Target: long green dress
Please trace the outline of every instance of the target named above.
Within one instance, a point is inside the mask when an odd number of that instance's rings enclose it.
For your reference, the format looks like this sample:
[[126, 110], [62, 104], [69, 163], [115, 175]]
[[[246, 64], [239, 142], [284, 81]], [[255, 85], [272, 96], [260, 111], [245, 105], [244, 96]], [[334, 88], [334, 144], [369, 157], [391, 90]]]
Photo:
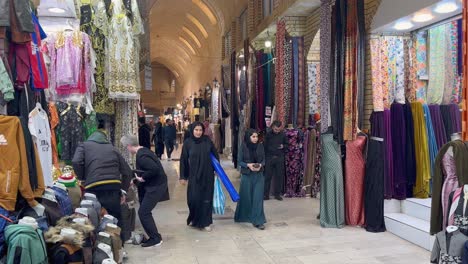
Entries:
[[[257, 227], [266, 223], [263, 204], [264, 184], [264, 178], [263, 171], [255, 172], [250, 171], [247, 166], [248, 160], [248, 152], [245, 145], [240, 148], [238, 161], [242, 171], [240, 191], [240, 199], [237, 205], [235, 216], [235, 222], [246, 222], [251, 223]], [[258, 157], [262, 157], [262, 161], [259, 160], [263, 167], [265, 165], [263, 144], [259, 144], [257, 148]]]
[[331, 228], [342, 228], [345, 224], [344, 193], [344, 187], [343, 172], [339, 145], [334, 140], [332, 134], [324, 134], [321, 136], [322, 146], [321, 177], [320, 202], [320, 223], [322, 227]]

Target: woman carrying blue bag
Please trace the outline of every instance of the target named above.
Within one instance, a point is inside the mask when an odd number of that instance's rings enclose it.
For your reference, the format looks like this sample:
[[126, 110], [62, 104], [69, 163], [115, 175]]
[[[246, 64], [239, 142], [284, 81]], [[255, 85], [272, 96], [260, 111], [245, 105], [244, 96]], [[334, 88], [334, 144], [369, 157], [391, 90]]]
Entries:
[[253, 224], [257, 228], [261, 230], [265, 229], [264, 225], [266, 222], [263, 205], [264, 185], [264, 175], [265, 157], [263, 144], [259, 143], [258, 134], [255, 130], [250, 129], [245, 132], [244, 142], [239, 152], [239, 157], [238, 159], [241, 170], [240, 201], [238, 202], [235, 214], [235, 222], [248, 222]]
[[210, 154], [214, 153], [217, 160], [219, 159], [216, 149], [212, 141], [206, 136], [204, 136], [204, 126], [201, 122], [196, 122], [191, 125], [191, 131], [190, 138], [186, 139], [183, 146], [180, 162], [180, 183], [184, 185], [188, 182], [187, 195], [187, 201], [189, 209], [189, 215], [187, 221], [187, 225], [207, 231], [211, 231], [213, 208], [214, 182], [215, 182], [214, 169], [211, 159]]

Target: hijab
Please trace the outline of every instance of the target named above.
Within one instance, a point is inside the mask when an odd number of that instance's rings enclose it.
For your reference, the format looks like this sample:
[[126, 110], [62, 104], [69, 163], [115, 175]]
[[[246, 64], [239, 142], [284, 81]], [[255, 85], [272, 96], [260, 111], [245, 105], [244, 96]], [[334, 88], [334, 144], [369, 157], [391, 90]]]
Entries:
[[[190, 136], [193, 141], [197, 144], [201, 142], [202, 142], [205, 130], [204, 126], [201, 122], [197, 121], [190, 125]], [[199, 126], [200, 127], [201, 127], [203, 132], [200, 138], [195, 137], [194, 132], [195, 128]]]
[[252, 142], [250, 137], [255, 133], [259, 134], [253, 129], [249, 129], [245, 132], [244, 141], [245, 145], [246, 145], [249, 152], [251, 158], [254, 163], [257, 163], [258, 161], [257, 149], [258, 143], [259, 142], [255, 143]]

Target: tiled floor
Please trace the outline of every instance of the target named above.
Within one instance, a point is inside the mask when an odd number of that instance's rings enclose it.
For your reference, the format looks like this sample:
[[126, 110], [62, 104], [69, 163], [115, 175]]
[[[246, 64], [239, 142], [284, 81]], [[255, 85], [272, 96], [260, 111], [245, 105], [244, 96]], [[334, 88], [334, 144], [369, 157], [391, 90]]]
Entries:
[[[163, 245], [158, 248], [144, 249], [138, 246], [127, 245], [125, 250], [130, 254], [126, 263], [137, 264], [149, 263], [168, 264], [216, 264], [245, 263], [260, 264], [264, 263], [287, 264], [312, 263], [316, 264], [329, 263], [352, 264], [356, 263], [369, 264], [410, 264], [429, 263], [429, 252], [397, 237], [387, 232], [378, 234], [369, 233], [360, 228], [348, 227], [341, 229], [325, 229], [320, 227], [316, 219], [319, 209], [319, 200], [307, 198], [301, 199], [286, 199], [282, 202], [271, 200], [265, 202], [265, 211], [268, 222], [266, 231], [260, 231], [247, 224], [237, 224], [233, 222], [233, 211], [222, 217], [215, 217], [213, 232], [207, 233], [192, 229], [184, 225], [187, 214], [185, 187], [178, 184], [178, 162], [162, 161], [168, 176], [171, 195], [170, 201], [159, 204], [153, 212], [164, 241]], [[238, 173], [233, 169], [229, 162], [223, 162], [223, 166], [237, 188], [239, 182]], [[227, 197], [229, 207], [235, 210], [235, 205]]]

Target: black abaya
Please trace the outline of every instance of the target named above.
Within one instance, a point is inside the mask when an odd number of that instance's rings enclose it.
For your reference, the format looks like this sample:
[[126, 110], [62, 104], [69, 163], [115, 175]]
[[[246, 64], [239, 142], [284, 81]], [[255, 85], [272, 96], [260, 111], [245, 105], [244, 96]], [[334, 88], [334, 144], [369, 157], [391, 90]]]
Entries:
[[212, 223], [212, 216], [214, 185], [214, 169], [211, 163], [210, 153], [212, 153], [219, 159], [216, 149], [212, 141], [206, 136], [202, 136], [202, 138], [197, 140], [190, 138], [185, 141], [182, 150], [180, 165], [180, 179], [188, 180], [187, 199], [189, 210], [189, 215], [187, 221], [187, 225], [192, 225], [193, 227], [202, 228], [210, 226]]

